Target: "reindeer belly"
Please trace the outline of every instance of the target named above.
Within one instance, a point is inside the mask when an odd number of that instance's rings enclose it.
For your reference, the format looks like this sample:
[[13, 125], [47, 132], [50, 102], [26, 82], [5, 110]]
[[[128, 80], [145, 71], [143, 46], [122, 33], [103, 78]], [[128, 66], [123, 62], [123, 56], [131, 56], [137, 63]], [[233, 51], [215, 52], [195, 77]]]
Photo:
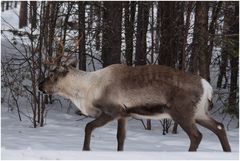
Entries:
[[152, 88], [148, 88], [150, 89], [146, 89], [123, 91], [119, 98], [120, 102], [119, 103], [123, 104], [127, 113], [133, 117], [141, 119], [154, 119], [171, 118], [169, 114], [168, 113], [170, 109], [170, 108], [167, 104], [166, 98], [164, 94], [158, 91], [154, 90], [154, 92]]
[[171, 118], [171, 117], [168, 113], [168, 112], [170, 109], [167, 105], [161, 104], [146, 104], [144, 105], [140, 105], [133, 107], [126, 107], [126, 109], [125, 109], [128, 114], [135, 118], [142, 119], [157, 119], [157, 120], [165, 118]]
[[135, 114], [131, 114], [132, 117], [138, 119], [150, 119], [155, 120], [166, 119], [164, 118], [169, 119], [171, 119], [171, 116], [167, 113], [163, 113], [163, 114], [149, 115], [148, 116], [144, 115]]

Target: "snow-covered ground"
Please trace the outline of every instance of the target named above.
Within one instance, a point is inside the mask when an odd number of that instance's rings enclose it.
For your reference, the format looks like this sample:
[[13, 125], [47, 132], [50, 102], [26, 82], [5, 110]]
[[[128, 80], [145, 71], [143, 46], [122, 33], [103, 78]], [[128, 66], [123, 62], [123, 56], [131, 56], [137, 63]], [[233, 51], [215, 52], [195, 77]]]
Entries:
[[150, 131], [144, 129], [141, 122], [133, 119], [129, 119], [128, 128], [124, 152], [117, 152], [116, 149], [117, 144], [116, 137], [116, 121], [108, 124], [106, 126], [96, 129], [93, 133], [90, 152], [82, 152], [82, 148], [84, 135], [84, 130], [85, 124], [91, 120], [91, 118], [87, 118], [80, 120], [82, 117], [73, 113], [67, 114], [65, 110], [58, 107], [53, 107], [48, 113], [46, 126], [33, 129], [30, 120], [24, 117], [22, 122], [19, 121], [16, 111], [9, 112], [6, 106], [2, 106], [1, 111], [1, 149], [2, 147], [1, 153], [2, 159], [138, 159], [185, 159], [208, 159], [235, 160], [239, 160], [239, 134], [238, 129], [232, 128], [227, 132], [232, 149], [231, 153], [222, 152], [221, 146], [215, 134], [203, 128], [199, 127], [203, 135], [202, 141], [197, 152], [187, 152], [189, 145], [189, 139], [183, 130], [179, 128], [179, 134], [172, 134], [162, 135], [162, 128], [159, 121], [153, 121], [153, 129]]

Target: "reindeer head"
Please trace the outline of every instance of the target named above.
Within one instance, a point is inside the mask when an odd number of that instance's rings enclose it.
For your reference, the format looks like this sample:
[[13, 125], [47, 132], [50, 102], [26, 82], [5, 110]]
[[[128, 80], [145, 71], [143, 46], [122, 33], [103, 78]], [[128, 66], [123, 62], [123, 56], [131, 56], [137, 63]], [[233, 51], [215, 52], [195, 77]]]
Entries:
[[74, 62], [69, 65], [54, 66], [52, 67], [51, 68], [47, 77], [40, 83], [39, 84], [39, 90], [46, 94], [55, 94], [59, 92], [59, 90], [60, 90], [58, 85], [66, 78], [69, 73], [69, 72], [73, 66], [75, 69], [76, 65], [76, 62]]
[[58, 88], [57, 86], [59, 82], [62, 79], [67, 76], [68, 72], [69, 72], [68, 67], [64, 66], [56, 66], [58, 67], [54, 67], [51, 71], [50, 69], [48, 76], [39, 84], [39, 90], [43, 92], [43, 93], [50, 94], [54, 94], [58, 92]]

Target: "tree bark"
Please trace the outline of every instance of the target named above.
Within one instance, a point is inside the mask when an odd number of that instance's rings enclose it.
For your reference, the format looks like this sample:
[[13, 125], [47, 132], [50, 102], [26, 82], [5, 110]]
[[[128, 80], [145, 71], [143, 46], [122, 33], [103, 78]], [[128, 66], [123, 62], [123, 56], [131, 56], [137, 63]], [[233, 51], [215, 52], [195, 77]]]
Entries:
[[103, 4], [104, 8], [103, 15], [103, 34], [102, 49], [102, 53], [103, 67], [105, 67], [112, 64], [120, 63], [121, 49], [121, 32], [122, 12], [122, 2], [110, 2], [104, 1]]
[[5, 1], [6, 5], [6, 10], [9, 10], [9, 1]]
[[176, 5], [176, 13], [177, 11], [176, 17], [177, 25], [176, 30], [175, 34], [176, 32], [175, 38], [177, 43], [176, 44], [176, 52], [178, 59], [177, 57], [178, 63], [178, 69], [183, 70], [184, 72], [185, 68], [185, 52], [187, 37], [188, 29], [185, 28], [184, 19], [185, 2], [177, 2]]
[[14, 7], [14, 8], [18, 8], [17, 7], [18, 2], [16, 1], [15, 0]]
[[37, 24], [37, 1], [30, 1], [30, 21], [33, 28], [36, 28]]
[[5, 5], [3, 4], [5, 4], [2, 0], [1, 2], [1, 11], [4, 12], [4, 9]]
[[[61, 64], [61, 60], [64, 52], [65, 52], [65, 46], [67, 34], [68, 26], [68, 22], [71, 15], [72, 7], [73, 9], [74, 2], [68, 1], [67, 4], [67, 13], [65, 15], [64, 23], [62, 29], [61, 27], [63, 35], [61, 35], [61, 37], [60, 41], [58, 45], [58, 51], [56, 53], [57, 61], [56, 59], [57, 65], [60, 65]], [[57, 2], [51, 2], [54, 3], [59, 3]]]
[[192, 53], [190, 59], [190, 71], [193, 73], [198, 73], [204, 78], [209, 80], [209, 76], [207, 72], [208, 67], [209, 69], [208, 54], [208, 7], [208, 2], [202, 2], [198, 1], [197, 3], [196, 1], [195, 18], [194, 28], [193, 39], [193, 48]]
[[149, 119], [147, 119], [147, 125], [146, 129], [149, 130], [153, 129], [152, 128], [151, 124], [151, 120]]
[[27, 19], [28, 21], [28, 6], [27, 1], [23, 1], [21, 2], [20, 3], [20, 7], [19, 22], [19, 28], [23, 28], [23, 27], [27, 26], [28, 22]]
[[232, 2], [232, 3], [229, 9], [232, 10], [232, 15], [230, 12], [231, 20], [229, 31], [229, 35], [233, 35], [229, 37], [229, 41], [226, 43], [230, 43], [230, 53], [229, 51], [230, 57], [230, 67], [231, 71], [230, 88], [229, 98], [228, 102], [229, 104], [228, 108], [228, 112], [237, 116], [237, 118], [239, 117], [238, 98], [238, 83], [239, 57], [239, 3], [237, 2]]
[[132, 66], [133, 62], [133, 40], [134, 26], [135, 14], [136, 2], [132, 1], [133, 2], [125, 2], [125, 30], [126, 46], [126, 54], [125, 52], [126, 58], [126, 64], [130, 66]]
[[101, 28], [102, 24], [102, 20], [101, 22], [102, 16], [102, 10], [101, 12], [102, 5], [101, 7], [102, 3], [103, 2], [96, 2], [97, 4], [95, 7], [95, 12], [97, 17], [96, 24], [96, 33], [97, 31], [96, 36], [96, 40], [95, 38], [96, 44], [96, 50], [100, 51], [101, 47], [101, 37], [100, 35], [102, 34], [100, 34], [102, 30]]
[[[214, 44], [215, 33], [217, 25], [217, 20], [219, 16], [219, 15], [222, 5], [223, 2], [221, 1], [217, 2], [216, 1], [216, 5], [213, 7], [212, 16], [212, 20], [209, 27], [209, 37], [208, 54], [208, 62], [206, 63], [210, 64], [211, 62], [212, 55]], [[210, 80], [210, 69], [208, 66], [206, 73], [207, 71], [207, 75], [209, 82]]]
[[155, 25], [153, 24], [155, 24], [154, 17], [154, 7], [155, 9], [154, 5], [154, 2], [151, 2], [151, 26], [150, 24], [151, 28], [151, 58], [150, 63], [153, 64], [154, 64], [154, 60], [155, 48], [155, 28], [154, 30]]
[[161, 30], [160, 45], [159, 55], [158, 64], [163, 65], [172, 66], [170, 67], [175, 67], [176, 62], [177, 58], [176, 43], [176, 32], [175, 34], [176, 28], [176, 2], [172, 1], [171, 2], [163, 1], [164, 2], [160, 2], [160, 10], [161, 18], [160, 23], [161, 25], [160, 32]]
[[138, 7], [137, 24], [137, 32], [136, 49], [135, 64], [138, 65], [144, 65], [147, 63], [146, 58], [147, 53], [146, 52], [146, 46], [147, 48], [146, 40], [146, 36], [148, 27], [149, 9], [149, 2], [138, 1]]
[[52, 44], [53, 46], [54, 40], [56, 27], [58, 15], [59, 8], [59, 4], [60, 3], [52, 1], [54, 2], [48, 2], [50, 6], [49, 6], [47, 14], [50, 14], [46, 17], [49, 17], [48, 24], [49, 31], [48, 38], [49, 43], [48, 47], [49, 55], [50, 56], [52, 57], [53, 51]]
[[79, 1], [78, 3], [78, 7], [79, 11], [78, 15], [79, 21], [78, 19], [79, 29], [79, 33], [78, 37], [79, 41], [78, 43], [79, 47], [78, 46], [79, 50], [79, 54], [78, 52], [79, 58], [79, 69], [82, 70], [86, 71], [86, 60], [85, 43], [85, 2], [83, 1]]
[[226, 88], [227, 82], [226, 70], [228, 63], [228, 59], [229, 61], [227, 53], [223, 50], [225, 49], [222, 49], [220, 64], [219, 71], [220, 69], [217, 82], [217, 88], [222, 88], [222, 81], [224, 77], [225, 79], [225, 84], [223, 88]]

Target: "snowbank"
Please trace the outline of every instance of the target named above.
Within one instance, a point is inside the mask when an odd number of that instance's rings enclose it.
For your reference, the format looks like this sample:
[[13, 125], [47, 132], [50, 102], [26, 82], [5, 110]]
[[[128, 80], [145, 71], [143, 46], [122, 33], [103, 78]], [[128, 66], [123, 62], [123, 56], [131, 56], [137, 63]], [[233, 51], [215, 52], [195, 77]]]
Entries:
[[4, 159], [13, 159], [13, 153], [14, 155], [14, 159], [19, 159], [23, 160], [27, 159], [50, 160], [57, 160], [61, 159], [68, 160], [76, 160], [74, 159], [81, 160], [213, 160], [211, 159], [218, 160], [238, 160], [235, 156], [239, 155], [237, 153], [233, 153], [211, 152], [135, 152], [108, 152], [104, 151], [100, 152], [93, 152], [71, 151], [47, 151], [39, 150], [41, 151], [31, 150], [8, 150], [4, 149], [3, 148], [2, 153], [6, 154], [1, 158]]
[[16, 111], [8, 111], [6, 106], [2, 106], [1, 113], [1, 144], [2, 149], [1, 153], [2, 159], [23, 159], [21, 160], [31, 159], [92, 159], [96, 160], [100, 159], [104, 160], [109, 159], [126, 159], [145, 160], [180, 159], [184, 160], [205, 159], [226, 160], [239, 159], [239, 144], [238, 129], [232, 128], [227, 132], [231, 147], [233, 152], [229, 153], [223, 152], [220, 143], [217, 138], [217, 136], [207, 129], [198, 127], [204, 136], [197, 152], [187, 152], [189, 145], [189, 139], [183, 130], [179, 127], [178, 134], [172, 134], [162, 135], [162, 128], [159, 121], [152, 121], [152, 130], [144, 130], [141, 122], [133, 119], [129, 119], [124, 152], [117, 152], [116, 149], [117, 144], [116, 137], [116, 121], [110, 123], [103, 127], [94, 130], [91, 143], [92, 152], [83, 152], [82, 149], [84, 134], [84, 128], [87, 122], [91, 121], [93, 119], [87, 118], [77, 121], [83, 117], [81, 117], [73, 113], [67, 114], [65, 108], [53, 107], [48, 111], [47, 122], [45, 126], [40, 128], [32, 128], [30, 120], [24, 117], [22, 122], [19, 122]]

